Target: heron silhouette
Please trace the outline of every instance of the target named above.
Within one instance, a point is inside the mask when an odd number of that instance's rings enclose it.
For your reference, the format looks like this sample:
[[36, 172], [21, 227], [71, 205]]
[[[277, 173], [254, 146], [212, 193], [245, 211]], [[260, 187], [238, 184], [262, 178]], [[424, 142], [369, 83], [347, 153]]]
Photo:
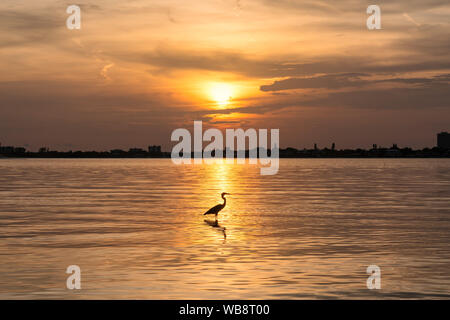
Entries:
[[226, 200], [225, 195], [230, 195], [229, 193], [225, 193], [225, 192], [221, 194], [222, 200], [223, 198], [224, 202], [223, 204], [219, 204], [211, 208], [206, 212], [203, 214], [206, 215], [214, 214], [216, 219], [217, 219], [217, 216], [220, 211], [225, 208], [226, 204]]

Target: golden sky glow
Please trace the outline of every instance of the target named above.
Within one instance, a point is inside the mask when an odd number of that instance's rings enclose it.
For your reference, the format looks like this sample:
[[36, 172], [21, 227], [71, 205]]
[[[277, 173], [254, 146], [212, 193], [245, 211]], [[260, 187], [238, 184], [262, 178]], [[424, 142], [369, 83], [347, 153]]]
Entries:
[[366, 147], [374, 143], [389, 145], [431, 146], [436, 132], [449, 129], [449, 27], [450, 7], [447, 1], [380, 1], [382, 16], [382, 30], [369, 31], [366, 27], [366, 9], [369, 2], [352, 0], [330, 1], [209, 0], [204, 1], [154, 0], [79, 0], [82, 13], [82, 30], [67, 30], [66, 25], [66, 3], [57, 1], [23, 1], [3, 0], [0, 4], [0, 105], [0, 115], [6, 125], [1, 128], [0, 142], [37, 148], [46, 145], [60, 149], [102, 149], [160, 144], [168, 150], [171, 131], [179, 127], [192, 127], [192, 120], [203, 120], [206, 126], [280, 128], [281, 146], [309, 147], [314, 143], [328, 145], [335, 141], [338, 147]]
[[216, 102], [218, 106], [223, 108], [227, 106], [230, 102], [233, 96], [234, 92], [232, 85], [225, 83], [211, 83], [209, 86], [209, 93], [212, 99]]

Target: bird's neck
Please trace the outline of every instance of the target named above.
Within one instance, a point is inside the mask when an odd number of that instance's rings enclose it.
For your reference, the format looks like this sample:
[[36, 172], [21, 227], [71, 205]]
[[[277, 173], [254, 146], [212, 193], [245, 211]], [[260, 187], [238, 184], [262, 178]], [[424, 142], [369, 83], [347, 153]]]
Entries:
[[223, 205], [225, 206], [226, 204], [226, 200], [225, 196], [222, 196], [222, 197], [224, 201]]

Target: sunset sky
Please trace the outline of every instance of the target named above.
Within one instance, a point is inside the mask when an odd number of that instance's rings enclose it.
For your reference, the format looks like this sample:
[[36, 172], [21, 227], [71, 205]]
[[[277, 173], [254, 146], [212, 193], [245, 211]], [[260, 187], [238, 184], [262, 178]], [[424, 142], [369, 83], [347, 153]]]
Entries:
[[[32, 150], [44, 146], [60, 150], [108, 150], [114, 148], [144, 147], [157, 144], [170, 151], [170, 133], [178, 127], [192, 129], [194, 120], [203, 120], [205, 128], [280, 128], [280, 147], [312, 148], [313, 142], [324, 148], [334, 142], [337, 148], [369, 148], [372, 144], [420, 147], [434, 147], [436, 132], [450, 131], [450, 5], [448, 0], [355, 1], [245, 0], [127, 0], [78, 0], [74, 2], [52, 0], [2, 0], [0, 4], [0, 142], [4, 145], [24, 146]], [[366, 26], [366, 7], [371, 4], [380, 5], [382, 29], [369, 31]], [[81, 30], [68, 30], [66, 7], [73, 4], [81, 6]]]

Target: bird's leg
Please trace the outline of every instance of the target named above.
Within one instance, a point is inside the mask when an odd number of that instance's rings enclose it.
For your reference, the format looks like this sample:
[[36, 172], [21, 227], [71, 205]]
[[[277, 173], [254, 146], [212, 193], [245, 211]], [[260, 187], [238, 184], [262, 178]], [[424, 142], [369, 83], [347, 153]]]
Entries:
[[215, 215], [215, 219], [217, 222], [217, 212]]

